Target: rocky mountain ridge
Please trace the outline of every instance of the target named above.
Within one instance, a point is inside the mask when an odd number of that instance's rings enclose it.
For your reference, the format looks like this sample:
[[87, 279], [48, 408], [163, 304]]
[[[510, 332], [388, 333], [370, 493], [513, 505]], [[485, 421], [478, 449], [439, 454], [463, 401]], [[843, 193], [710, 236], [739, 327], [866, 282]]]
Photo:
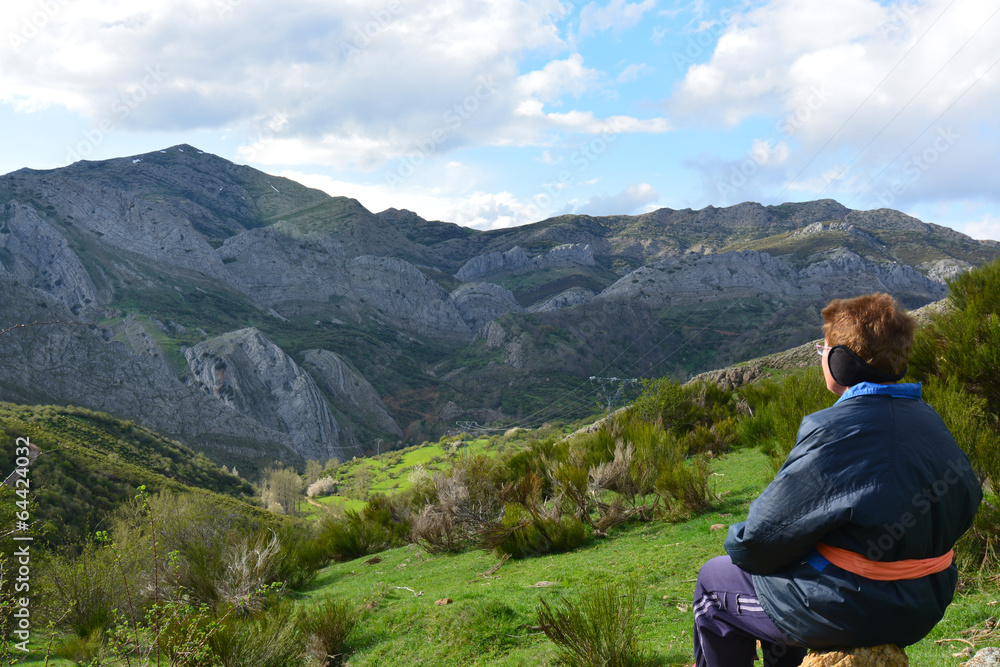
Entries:
[[328, 195], [182, 145], [138, 156], [43, 171], [23, 170], [0, 177], [0, 279], [11, 297], [0, 306], [0, 327], [39, 320], [89, 323], [28, 328], [0, 337], [3, 366], [0, 399], [74, 403], [140, 422], [177, 437], [228, 464], [263, 465], [267, 460], [361, 456], [376, 442], [433, 438], [459, 421], [492, 418], [522, 426], [535, 419], [569, 417], [596, 407], [589, 375], [683, 375], [787, 347], [815, 336], [818, 304], [829, 298], [875, 290], [891, 292], [911, 308], [941, 298], [947, 276], [1000, 256], [1000, 247], [888, 210], [854, 212], [831, 200], [768, 207], [753, 203], [697, 211], [662, 209], [640, 216], [563, 216], [518, 228], [480, 232], [393, 209], [373, 214], [356, 201]]

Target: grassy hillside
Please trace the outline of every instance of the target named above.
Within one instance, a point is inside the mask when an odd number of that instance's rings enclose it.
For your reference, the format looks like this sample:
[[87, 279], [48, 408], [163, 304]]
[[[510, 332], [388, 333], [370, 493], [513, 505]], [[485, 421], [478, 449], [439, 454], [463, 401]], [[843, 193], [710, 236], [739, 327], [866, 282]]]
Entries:
[[[80, 541], [100, 528], [110, 513], [124, 501], [134, 496], [137, 488], [144, 484], [151, 493], [162, 490], [189, 491], [210, 495], [222, 503], [245, 503], [237, 498], [253, 496], [253, 488], [245, 481], [213, 464], [205, 456], [133, 423], [115, 419], [105, 414], [80, 408], [51, 406], [23, 406], [0, 402], [0, 460], [12, 469], [17, 438], [26, 438], [42, 450], [31, 469], [31, 496], [34, 503], [31, 513], [37, 539], [49, 544], [66, 544]], [[2, 470], [4, 477], [11, 471]]]
[[[414, 544], [381, 553], [379, 562], [368, 564], [365, 558], [331, 565], [303, 595], [302, 605], [308, 607], [332, 597], [347, 598], [364, 609], [364, 617], [349, 642], [348, 666], [357, 667], [391, 664], [508, 666], [557, 664], [555, 646], [539, 631], [536, 610], [540, 600], [557, 601], [561, 595], [573, 601], [597, 582], [639, 580], [647, 592], [647, 603], [639, 625], [641, 639], [656, 657], [654, 664], [687, 667], [694, 661], [691, 643], [693, 581], [705, 560], [721, 554], [726, 531], [712, 526], [732, 524], [746, 518], [748, 505], [774, 474], [768, 457], [756, 449], [745, 449], [724, 456], [713, 463], [712, 489], [718, 499], [712, 511], [678, 525], [661, 522], [632, 525], [605, 539], [593, 538], [571, 553], [507, 561], [494, 574], [483, 575], [499, 562], [492, 554], [472, 550], [458, 555], [429, 555]], [[960, 661], [951, 655], [966, 645], [960, 642], [935, 643], [942, 639], [967, 637], [961, 633], [995, 615], [1000, 592], [996, 579], [985, 578], [962, 589], [944, 619], [927, 638], [908, 650], [913, 665], [957, 665]], [[453, 602], [439, 606], [434, 603], [444, 598]]]

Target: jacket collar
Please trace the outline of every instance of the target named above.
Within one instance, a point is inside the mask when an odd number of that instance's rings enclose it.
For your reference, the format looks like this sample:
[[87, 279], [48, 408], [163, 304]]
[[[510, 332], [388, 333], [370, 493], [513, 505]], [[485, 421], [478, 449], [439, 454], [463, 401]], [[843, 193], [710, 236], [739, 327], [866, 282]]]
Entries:
[[882, 395], [900, 398], [918, 399], [922, 398], [922, 387], [921, 383], [913, 383], [879, 384], [867, 382], [862, 382], [848, 388], [835, 404], [845, 400], [856, 396], [869, 395]]

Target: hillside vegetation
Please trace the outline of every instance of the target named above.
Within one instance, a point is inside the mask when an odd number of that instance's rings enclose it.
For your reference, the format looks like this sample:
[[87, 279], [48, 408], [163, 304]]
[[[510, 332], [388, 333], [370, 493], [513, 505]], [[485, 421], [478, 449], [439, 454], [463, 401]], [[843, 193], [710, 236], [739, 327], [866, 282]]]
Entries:
[[[787, 372], [734, 388], [700, 380], [683, 386], [669, 379], [647, 382], [639, 400], [590, 429], [444, 439], [435, 444], [314, 471], [315, 478], [329, 478], [341, 502], [325, 501], [320, 493], [305, 520], [274, 519], [274, 528], [259, 514], [163, 492], [154, 496], [145, 491], [111, 514], [103, 539], [85, 545], [82, 555], [58, 554], [39, 567], [43, 581], [76, 582], [42, 609], [63, 629], [54, 645], [77, 664], [123, 664], [173, 655], [174, 664], [235, 665], [552, 665], [570, 661], [567, 646], [548, 639], [568, 634], [589, 643], [587, 651], [609, 664], [690, 666], [693, 581], [703, 561], [721, 552], [726, 526], [745, 518], [750, 501], [766, 486], [792, 446], [801, 416], [833, 403], [818, 367]], [[996, 515], [1000, 449], [1000, 363], [1000, 264], [994, 263], [951, 281], [950, 307], [921, 326], [908, 377], [923, 380], [925, 398], [940, 412], [982, 479], [987, 496], [975, 525], [955, 548], [962, 581], [957, 599], [932, 635], [908, 650], [914, 665], [958, 664], [952, 654], [968, 644], [996, 643], [995, 624], [989, 623], [1000, 595], [1000, 518]], [[70, 599], [107, 601], [60, 621], [57, 613]], [[98, 589], [101, 583], [120, 579], [128, 583]], [[574, 635], [584, 623], [594, 631]], [[176, 657], [198, 654], [197, 662]]]

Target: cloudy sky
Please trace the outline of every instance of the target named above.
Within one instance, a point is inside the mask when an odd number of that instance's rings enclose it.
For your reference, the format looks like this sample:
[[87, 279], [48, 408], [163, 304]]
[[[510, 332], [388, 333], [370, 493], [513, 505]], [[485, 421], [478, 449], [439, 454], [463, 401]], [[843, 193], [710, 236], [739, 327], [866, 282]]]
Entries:
[[524, 224], [562, 213], [635, 214], [661, 207], [694, 208], [757, 201], [765, 204], [833, 198], [853, 209], [892, 208], [983, 238], [1000, 239], [1000, 0], [837, 0], [765, 0], [742, 3], [660, 0], [52, 0], [14, 0], [0, 16], [0, 173], [143, 153], [181, 143], [359, 201], [372, 211], [404, 207], [426, 217], [485, 229]]

